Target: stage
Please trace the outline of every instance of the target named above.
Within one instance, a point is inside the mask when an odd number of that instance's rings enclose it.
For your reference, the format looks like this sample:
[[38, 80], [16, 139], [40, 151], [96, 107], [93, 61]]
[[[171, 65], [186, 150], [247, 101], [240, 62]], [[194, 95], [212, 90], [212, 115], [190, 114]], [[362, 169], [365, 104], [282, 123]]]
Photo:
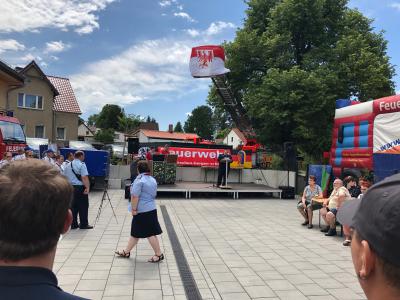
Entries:
[[232, 189], [224, 189], [218, 188], [209, 183], [193, 182], [176, 182], [175, 184], [167, 185], [169, 184], [159, 185], [157, 189], [159, 193], [181, 193], [185, 194], [185, 199], [190, 199], [193, 193], [220, 193], [231, 194], [233, 197], [233, 199], [238, 199], [240, 194], [251, 193], [255, 193], [264, 194], [266, 193], [277, 194], [280, 199], [283, 190], [270, 187], [266, 185], [261, 184], [247, 183], [239, 184], [241, 183], [229, 183], [228, 185]]

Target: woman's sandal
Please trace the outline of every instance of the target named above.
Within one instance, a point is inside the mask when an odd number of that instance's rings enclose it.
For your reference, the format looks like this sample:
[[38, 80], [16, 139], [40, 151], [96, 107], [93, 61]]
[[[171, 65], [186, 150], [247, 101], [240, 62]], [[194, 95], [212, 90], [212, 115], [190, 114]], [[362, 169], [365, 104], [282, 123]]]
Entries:
[[121, 250], [123, 251], [115, 251], [115, 255], [116, 253], [119, 257], [128, 258], [130, 257], [130, 252], [125, 252], [125, 250]]
[[161, 256], [155, 255], [148, 260], [148, 262], [153, 263], [157, 263], [163, 260], [164, 260], [164, 256], [163, 254], [159, 255]]

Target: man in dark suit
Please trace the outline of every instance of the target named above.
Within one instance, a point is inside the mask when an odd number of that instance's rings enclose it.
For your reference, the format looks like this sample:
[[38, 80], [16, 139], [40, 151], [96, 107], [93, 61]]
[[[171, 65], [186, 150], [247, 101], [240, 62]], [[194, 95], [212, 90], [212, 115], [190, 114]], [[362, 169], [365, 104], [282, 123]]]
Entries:
[[59, 288], [56, 276], [52, 271], [57, 245], [61, 234], [66, 234], [72, 222], [72, 213], [69, 209], [73, 194], [73, 189], [64, 176], [53, 166], [41, 160], [20, 160], [3, 167], [0, 172], [0, 298], [10, 300], [51, 300], [55, 299], [62, 300], [84, 299], [64, 292]]
[[232, 157], [227, 149], [226, 149], [222, 155], [221, 153], [218, 157], [219, 166], [218, 170], [218, 174], [217, 187], [220, 187], [224, 185], [227, 185], [227, 178], [229, 174], [230, 168], [230, 164], [232, 161]]

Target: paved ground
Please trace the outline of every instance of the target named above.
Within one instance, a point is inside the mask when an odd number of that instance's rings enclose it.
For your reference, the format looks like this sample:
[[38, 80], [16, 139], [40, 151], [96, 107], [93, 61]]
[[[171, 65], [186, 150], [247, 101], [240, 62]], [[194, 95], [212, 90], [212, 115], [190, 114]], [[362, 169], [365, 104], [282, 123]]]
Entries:
[[[366, 299], [354, 275], [349, 248], [342, 247], [340, 238], [331, 238], [323, 236], [316, 225], [314, 229], [309, 230], [299, 225], [301, 220], [295, 208], [296, 200], [261, 199], [193, 199], [189, 200], [160, 198], [157, 204], [166, 206], [203, 299], [314, 299]], [[70, 231], [60, 242], [56, 258], [55, 268], [61, 287], [65, 290], [90, 299], [132, 299], [136, 300], [169, 299], [186, 299], [182, 283], [166, 230], [161, 237], [162, 248], [166, 256], [166, 260], [159, 264], [145, 263], [152, 253], [147, 241], [143, 240], [132, 254], [130, 259], [117, 258], [113, 254], [116, 249], [123, 249], [129, 236], [131, 216], [127, 211], [127, 202], [123, 197], [123, 191], [109, 189], [109, 194], [116, 211], [118, 224], [112, 216], [109, 204], [105, 206], [95, 229], [87, 231], [79, 230]], [[93, 222], [97, 213], [102, 193], [91, 193], [90, 221]], [[159, 220], [164, 230], [164, 220], [159, 210]], [[314, 225], [319, 223], [316, 215]]]

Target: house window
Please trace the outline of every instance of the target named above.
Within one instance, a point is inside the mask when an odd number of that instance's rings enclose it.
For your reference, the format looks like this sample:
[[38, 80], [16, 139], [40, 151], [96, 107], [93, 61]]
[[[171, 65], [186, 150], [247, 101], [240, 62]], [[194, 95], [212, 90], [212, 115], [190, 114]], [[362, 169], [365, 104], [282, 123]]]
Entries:
[[41, 96], [28, 94], [20, 93], [18, 95], [18, 107], [34, 109], [43, 109], [43, 97]]
[[35, 126], [35, 138], [44, 138], [45, 130], [44, 131], [44, 126], [42, 125], [39, 125]]
[[60, 140], [65, 140], [66, 138], [65, 134], [66, 132], [65, 128], [63, 127], [57, 127], [56, 131], [57, 135], [57, 139]]
[[233, 136], [232, 138], [231, 136], [231, 142], [235, 141], [234, 140]]

